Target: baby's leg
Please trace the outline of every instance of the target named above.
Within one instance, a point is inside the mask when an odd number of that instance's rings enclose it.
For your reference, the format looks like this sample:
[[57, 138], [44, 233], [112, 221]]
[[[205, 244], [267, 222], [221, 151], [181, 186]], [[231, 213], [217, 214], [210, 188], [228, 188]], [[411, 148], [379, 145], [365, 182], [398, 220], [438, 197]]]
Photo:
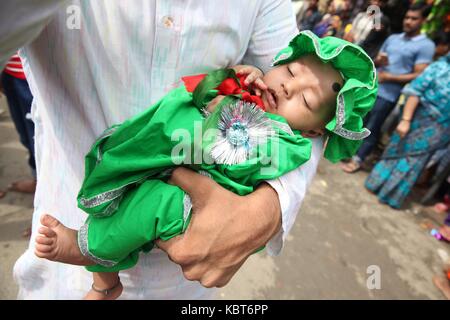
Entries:
[[83, 266], [94, 265], [95, 263], [83, 255], [78, 247], [77, 238], [77, 231], [66, 227], [53, 217], [45, 214], [41, 217], [40, 221], [43, 226], [38, 229], [39, 234], [36, 238], [35, 253], [38, 257], [47, 259], [53, 261]]
[[101, 273], [93, 273], [93, 284], [91, 290], [87, 294], [84, 299], [87, 300], [114, 300], [118, 298], [121, 294], [123, 290], [123, 287], [117, 272], [103, 272]]
[[185, 224], [184, 218], [190, 209], [186, 204], [185, 194], [180, 188], [155, 179], [146, 181], [134, 189], [126, 193], [114, 215], [103, 218], [90, 217], [79, 232], [66, 227], [53, 217], [45, 214], [41, 219], [42, 226], [39, 230], [40, 235], [36, 239], [36, 256], [54, 261], [85, 266], [92, 272], [115, 272], [133, 267], [137, 262], [139, 251], [147, 251], [152, 247], [153, 241], [158, 238], [165, 240], [181, 233]]
[[181, 233], [183, 229], [185, 212], [189, 208], [185, 204], [185, 194], [180, 188], [156, 179], [146, 181], [137, 187], [127, 192], [121, 201], [118, 209], [111, 217], [99, 218], [90, 217], [80, 230], [78, 239], [80, 244], [81, 251], [92, 260], [98, 263], [93, 266], [88, 266], [87, 269], [92, 272], [108, 272], [124, 270], [132, 267], [137, 263], [140, 251], [147, 251], [152, 248], [154, 240], [158, 238], [166, 239]]

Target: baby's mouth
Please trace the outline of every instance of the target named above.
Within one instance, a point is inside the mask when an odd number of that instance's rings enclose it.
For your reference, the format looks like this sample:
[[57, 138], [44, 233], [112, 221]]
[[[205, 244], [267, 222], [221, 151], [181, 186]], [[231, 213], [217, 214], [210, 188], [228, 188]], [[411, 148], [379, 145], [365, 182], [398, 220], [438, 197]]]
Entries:
[[277, 97], [276, 92], [272, 89], [268, 89], [267, 92], [267, 99], [271, 108], [273, 109], [277, 109]]

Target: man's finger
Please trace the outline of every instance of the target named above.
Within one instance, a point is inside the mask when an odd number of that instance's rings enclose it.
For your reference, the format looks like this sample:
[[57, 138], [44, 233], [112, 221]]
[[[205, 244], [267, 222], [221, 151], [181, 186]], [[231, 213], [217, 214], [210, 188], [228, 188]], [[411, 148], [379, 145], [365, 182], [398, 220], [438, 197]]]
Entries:
[[169, 254], [173, 249], [174, 247], [178, 245], [178, 243], [182, 240], [182, 236], [180, 235], [175, 237], [174, 237], [166, 241], [164, 241], [160, 239], [155, 240], [155, 242], [156, 246], [164, 251]]
[[197, 192], [203, 189], [203, 185], [210, 179], [206, 177], [189, 169], [182, 167], [178, 167], [180, 168], [175, 169], [172, 174], [169, 180], [170, 184], [176, 185], [182, 189], [191, 196]]

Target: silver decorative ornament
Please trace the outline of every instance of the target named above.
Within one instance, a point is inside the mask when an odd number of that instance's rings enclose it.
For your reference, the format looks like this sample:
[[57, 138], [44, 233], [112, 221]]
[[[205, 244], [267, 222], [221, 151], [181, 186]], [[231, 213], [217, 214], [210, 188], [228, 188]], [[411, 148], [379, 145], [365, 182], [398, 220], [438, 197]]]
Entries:
[[223, 164], [230, 165], [244, 162], [249, 159], [252, 153], [258, 145], [266, 143], [268, 138], [274, 134], [270, 119], [267, 118], [264, 111], [255, 104], [238, 100], [239, 101], [223, 106], [220, 111], [220, 115], [217, 126], [218, 130], [215, 139], [211, 148], [211, 156], [217, 164]]

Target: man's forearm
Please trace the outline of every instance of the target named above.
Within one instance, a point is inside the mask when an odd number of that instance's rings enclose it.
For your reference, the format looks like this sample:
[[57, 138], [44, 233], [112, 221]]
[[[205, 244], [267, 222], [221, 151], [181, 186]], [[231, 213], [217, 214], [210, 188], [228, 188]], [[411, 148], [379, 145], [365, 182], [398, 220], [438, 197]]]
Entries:
[[259, 228], [262, 232], [258, 235], [261, 239], [263, 243], [267, 243], [280, 229], [282, 224], [282, 220], [280, 203], [277, 192], [267, 183], [261, 183], [254, 192], [248, 195], [248, 207], [249, 211], [254, 212], [259, 215], [260, 215], [261, 219], [257, 219], [264, 225]]
[[415, 79], [420, 73], [421, 72], [417, 72], [415, 73], [405, 74], [399, 75], [389, 74], [389, 75], [386, 80], [387, 81], [399, 83], [404, 84], [409, 82]]
[[67, 0], [2, 0], [0, 14], [0, 69], [2, 69], [8, 60], [18, 49], [27, 44], [37, 37], [49, 21], [51, 17], [60, 7]]

